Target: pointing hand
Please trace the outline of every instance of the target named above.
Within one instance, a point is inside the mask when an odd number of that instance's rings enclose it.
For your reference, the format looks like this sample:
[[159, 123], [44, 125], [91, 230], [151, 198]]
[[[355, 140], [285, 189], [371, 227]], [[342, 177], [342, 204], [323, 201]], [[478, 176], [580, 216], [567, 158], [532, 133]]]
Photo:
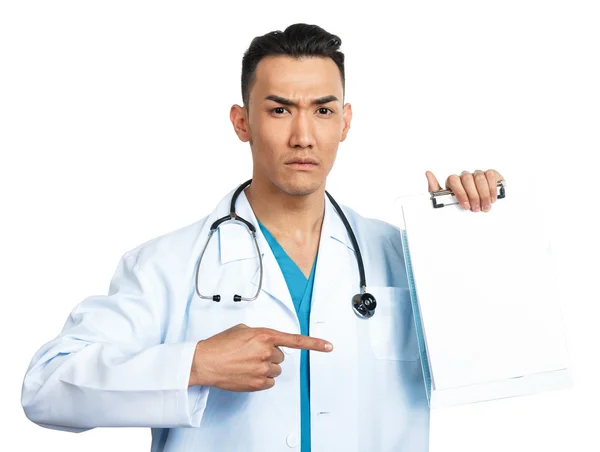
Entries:
[[297, 334], [290, 334], [267, 328], [251, 328], [243, 324], [239, 324], [197, 343], [190, 376], [189, 385], [208, 385], [231, 391], [244, 392], [268, 389], [274, 386], [276, 377], [280, 375], [282, 371], [280, 364], [284, 361], [284, 355], [279, 347], [283, 346], [291, 348], [326, 352], [332, 350], [332, 345], [324, 340]]

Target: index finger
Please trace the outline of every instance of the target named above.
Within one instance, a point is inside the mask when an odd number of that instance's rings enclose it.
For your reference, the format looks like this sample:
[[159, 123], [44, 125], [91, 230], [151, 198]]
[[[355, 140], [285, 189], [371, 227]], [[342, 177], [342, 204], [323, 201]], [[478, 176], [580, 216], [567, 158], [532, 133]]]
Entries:
[[325, 340], [305, 335], [285, 333], [278, 331], [274, 331], [274, 345], [279, 346], [283, 346], [291, 348], [318, 351], [331, 351], [333, 348], [332, 344]]

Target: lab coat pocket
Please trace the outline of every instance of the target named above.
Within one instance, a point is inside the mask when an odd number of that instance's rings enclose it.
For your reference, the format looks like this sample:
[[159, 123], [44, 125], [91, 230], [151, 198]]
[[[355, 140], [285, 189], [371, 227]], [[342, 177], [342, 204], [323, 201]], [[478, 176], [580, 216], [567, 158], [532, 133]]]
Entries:
[[377, 359], [388, 360], [413, 361], [417, 360], [419, 355], [416, 333], [409, 292], [408, 288], [391, 287], [369, 287], [369, 292], [375, 296], [377, 303], [374, 315], [369, 320], [369, 333], [371, 348]]

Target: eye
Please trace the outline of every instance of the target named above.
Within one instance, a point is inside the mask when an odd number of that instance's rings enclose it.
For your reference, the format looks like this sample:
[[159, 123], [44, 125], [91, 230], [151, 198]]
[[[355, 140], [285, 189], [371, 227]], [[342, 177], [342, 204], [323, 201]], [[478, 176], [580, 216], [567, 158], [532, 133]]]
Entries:
[[283, 114], [286, 110], [284, 107], [277, 107], [270, 110], [271, 112], [276, 114], [279, 115]]
[[332, 114], [334, 113], [333, 110], [330, 109], [325, 107], [322, 107], [318, 109], [319, 113], [327, 116], [329, 111], [331, 115]]

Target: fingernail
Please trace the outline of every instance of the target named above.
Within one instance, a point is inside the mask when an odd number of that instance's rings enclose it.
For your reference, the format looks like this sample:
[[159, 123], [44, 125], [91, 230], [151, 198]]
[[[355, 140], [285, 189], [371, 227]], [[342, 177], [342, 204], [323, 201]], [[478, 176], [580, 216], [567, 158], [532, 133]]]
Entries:
[[463, 208], [468, 210], [469, 208], [470, 210], [470, 206], [468, 202], [464, 202], [463, 204]]
[[327, 351], [331, 351], [333, 348], [332, 344], [330, 343], [325, 343], [324, 348]]
[[473, 208], [473, 209], [475, 212], [479, 212], [480, 211], [480, 207], [479, 205], [475, 205]]
[[485, 204], [483, 208], [484, 212], [488, 212], [491, 208], [492, 207], [488, 204]]

